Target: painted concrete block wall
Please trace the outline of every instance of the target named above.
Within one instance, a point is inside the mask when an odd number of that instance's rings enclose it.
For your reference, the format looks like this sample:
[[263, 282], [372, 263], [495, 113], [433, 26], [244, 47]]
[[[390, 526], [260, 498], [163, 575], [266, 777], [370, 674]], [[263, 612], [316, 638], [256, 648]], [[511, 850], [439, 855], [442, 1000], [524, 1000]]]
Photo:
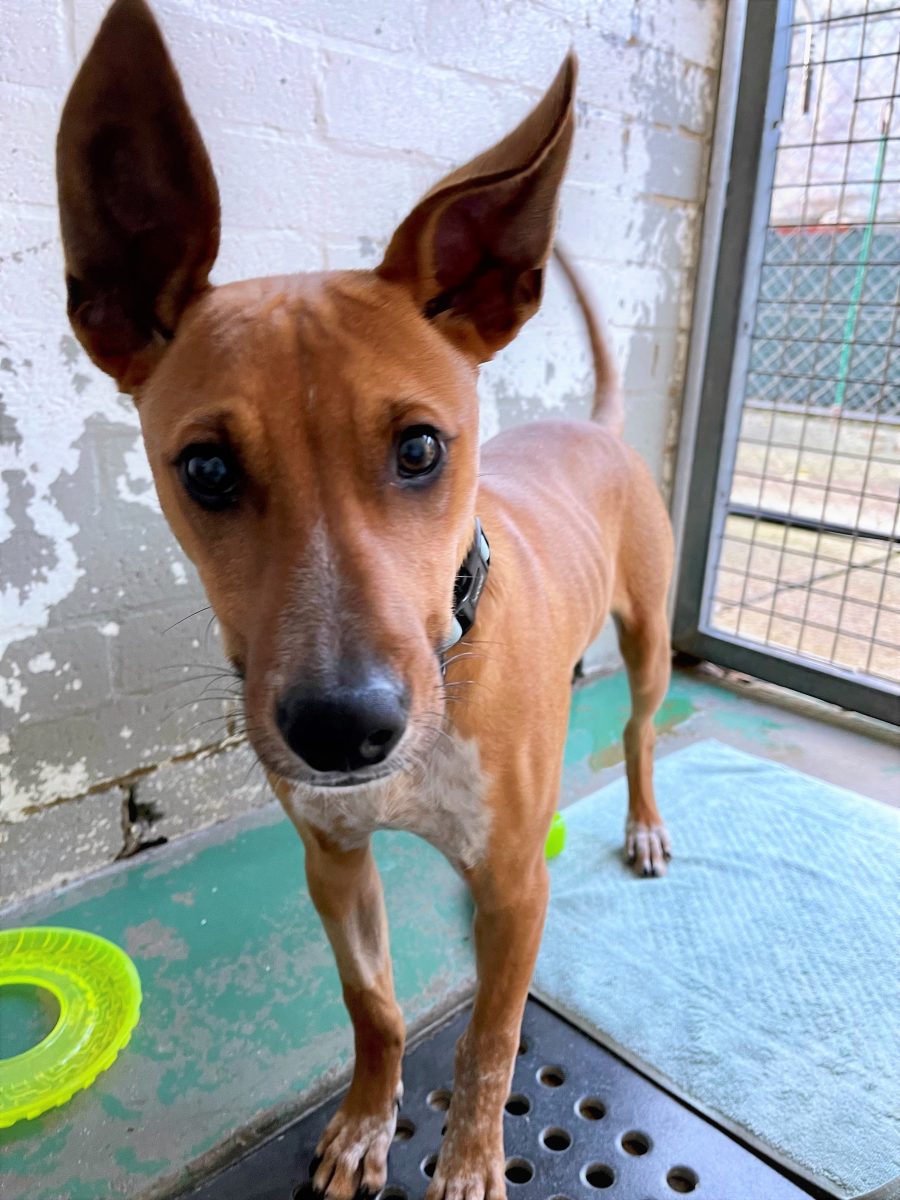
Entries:
[[[577, 134], [559, 225], [609, 323], [628, 393], [628, 432], [665, 486], [677, 424], [724, 10], [723, 0], [254, 0], [158, 0], [158, 13], [217, 168], [224, 214], [222, 250], [213, 279], [307, 269], [375, 265], [392, 230], [418, 196], [448, 169], [506, 131], [536, 100], [571, 43], [582, 57]], [[0, 330], [0, 558], [2, 562], [0, 896], [20, 896], [78, 875], [160, 838], [176, 836], [266, 798], [247, 748], [232, 739], [216, 673], [220, 657], [196, 577], [160, 518], [131, 403], [89, 364], [66, 324], [53, 173], [53, 142], [63, 97], [104, 11], [103, 0], [0, 0], [0, 112], [4, 165], [0, 186], [2, 323]], [[482, 376], [483, 432], [561, 412], [584, 413], [592, 384], [584, 332], [558, 278], [551, 272], [543, 312]], [[611, 653], [605, 640], [594, 661]]]

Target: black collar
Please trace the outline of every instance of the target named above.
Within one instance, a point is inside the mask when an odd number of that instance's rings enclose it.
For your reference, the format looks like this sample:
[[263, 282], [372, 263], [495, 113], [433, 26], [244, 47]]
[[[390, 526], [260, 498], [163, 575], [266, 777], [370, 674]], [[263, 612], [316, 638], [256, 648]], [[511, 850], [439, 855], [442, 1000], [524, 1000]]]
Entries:
[[454, 587], [453, 624], [450, 636], [440, 648], [441, 657], [458, 643], [474, 624], [477, 606], [488, 574], [490, 561], [490, 547], [479, 520], [476, 516], [474, 524], [474, 534], [473, 541], [458, 570]]

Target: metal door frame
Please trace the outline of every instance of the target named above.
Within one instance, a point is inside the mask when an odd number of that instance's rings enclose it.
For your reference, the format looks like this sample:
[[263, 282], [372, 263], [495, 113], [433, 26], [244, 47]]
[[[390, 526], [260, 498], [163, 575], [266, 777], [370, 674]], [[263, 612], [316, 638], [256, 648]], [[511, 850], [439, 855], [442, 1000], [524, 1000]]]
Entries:
[[711, 543], [716, 515], [728, 500], [769, 215], [769, 195], [774, 173], [789, 60], [793, 0], [754, 0], [729, 7], [710, 182], [712, 191], [704, 219], [703, 246], [688, 371], [682, 438], [673, 504], [680, 562], [673, 611], [673, 645], [683, 652], [878, 719], [900, 725], [900, 696], [875, 679], [857, 680], [826, 663], [813, 665], [787, 652], [714, 631], [704, 626], [704, 607], [713, 557]]

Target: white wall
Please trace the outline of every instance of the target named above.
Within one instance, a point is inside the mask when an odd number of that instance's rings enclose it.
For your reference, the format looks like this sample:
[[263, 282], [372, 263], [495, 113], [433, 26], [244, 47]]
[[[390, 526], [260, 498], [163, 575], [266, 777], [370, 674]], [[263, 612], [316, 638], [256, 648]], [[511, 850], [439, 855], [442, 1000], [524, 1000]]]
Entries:
[[[676, 433], [724, 0], [302, 0], [163, 0], [155, 6], [215, 163], [225, 222], [215, 280], [295, 269], [375, 265], [393, 228], [419, 195], [455, 163], [477, 152], [515, 123], [538, 97], [572, 43], [581, 57], [577, 136], [561, 212], [561, 239], [574, 252], [608, 321], [626, 379], [629, 435], [665, 483]], [[248, 758], [222, 748], [225, 732], [215, 705], [194, 703], [200, 685], [176, 686], [185, 662], [216, 662], [215, 638], [203, 644], [207, 616], [187, 617], [204, 603], [195, 578], [158, 513], [132, 407], [86, 360], [66, 326], [53, 171], [53, 146], [61, 103], [105, 7], [100, 0], [0, 0], [0, 138], [5, 162], [0, 186], [2, 323], [0, 331], [0, 555], [2, 559], [0, 836], [6, 841], [1, 895], [20, 895], [76, 876], [149, 839], [171, 837], [264, 799], [264, 790], [245, 783]], [[551, 276], [543, 312], [483, 377], [484, 431], [562, 410], [584, 412], [591, 382], [585, 336], [558, 280]]]

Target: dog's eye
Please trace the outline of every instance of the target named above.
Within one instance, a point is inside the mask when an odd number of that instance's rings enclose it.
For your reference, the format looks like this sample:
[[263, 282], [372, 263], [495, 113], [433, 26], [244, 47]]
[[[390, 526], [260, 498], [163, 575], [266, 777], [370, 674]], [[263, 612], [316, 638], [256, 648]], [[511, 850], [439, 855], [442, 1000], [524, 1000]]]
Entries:
[[192, 498], [204, 507], [211, 509], [221, 509], [236, 503], [239, 478], [239, 470], [230, 452], [222, 445], [190, 445], [182, 452], [178, 461], [183, 484]]
[[428, 425], [417, 425], [403, 430], [399, 438], [397, 448], [397, 470], [401, 478], [410, 479], [421, 477], [432, 473], [440, 462], [443, 454], [443, 446], [437, 430]]

